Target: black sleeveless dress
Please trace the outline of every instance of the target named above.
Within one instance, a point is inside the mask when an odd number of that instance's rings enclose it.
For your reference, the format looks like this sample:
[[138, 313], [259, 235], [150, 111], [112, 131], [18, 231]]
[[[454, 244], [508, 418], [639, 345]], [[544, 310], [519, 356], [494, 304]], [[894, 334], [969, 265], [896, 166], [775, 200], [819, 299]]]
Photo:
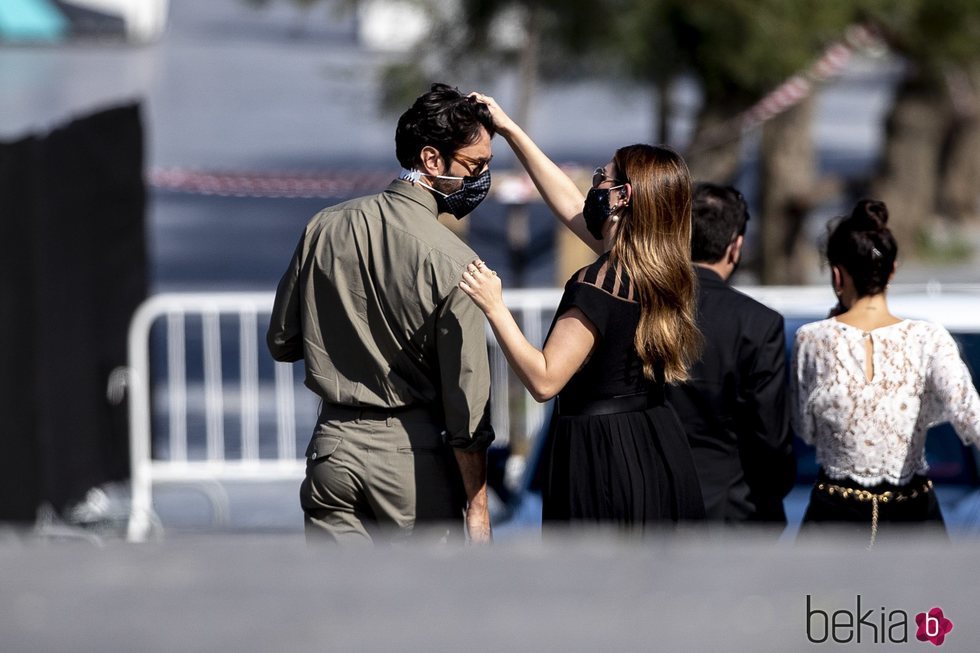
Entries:
[[610, 265], [607, 254], [574, 275], [567, 283], [554, 320], [573, 307], [578, 308], [598, 330], [598, 340], [591, 356], [558, 395], [545, 453], [547, 464], [542, 488], [544, 522], [608, 524], [641, 530], [646, 526], [703, 518], [704, 506], [697, 475], [685, 432], [673, 410], [664, 402], [663, 381], [651, 382], [642, 375], [642, 363], [634, 347], [634, 336], [639, 324], [640, 306], [625, 272]]

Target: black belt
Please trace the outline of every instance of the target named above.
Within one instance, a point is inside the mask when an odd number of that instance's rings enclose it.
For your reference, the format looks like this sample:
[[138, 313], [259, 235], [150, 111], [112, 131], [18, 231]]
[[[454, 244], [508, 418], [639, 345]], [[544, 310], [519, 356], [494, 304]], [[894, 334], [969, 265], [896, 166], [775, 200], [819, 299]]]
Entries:
[[617, 396], [585, 402], [572, 402], [559, 400], [558, 414], [562, 416], [592, 416], [641, 411], [663, 404], [663, 391], [654, 390], [647, 393]]

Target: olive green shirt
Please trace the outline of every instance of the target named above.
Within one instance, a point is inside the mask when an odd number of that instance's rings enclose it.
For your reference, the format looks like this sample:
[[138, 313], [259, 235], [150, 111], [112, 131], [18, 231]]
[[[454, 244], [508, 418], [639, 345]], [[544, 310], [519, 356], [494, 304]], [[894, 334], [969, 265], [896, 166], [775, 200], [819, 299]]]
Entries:
[[327, 403], [377, 408], [428, 407], [443, 419], [449, 445], [466, 450], [486, 449], [494, 438], [489, 415], [490, 379], [483, 312], [457, 287], [465, 266], [477, 255], [437, 220], [437, 204], [430, 190], [396, 179], [384, 192], [324, 209], [310, 220], [278, 288], [267, 338], [272, 357], [279, 361], [306, 360], [306, 385]]

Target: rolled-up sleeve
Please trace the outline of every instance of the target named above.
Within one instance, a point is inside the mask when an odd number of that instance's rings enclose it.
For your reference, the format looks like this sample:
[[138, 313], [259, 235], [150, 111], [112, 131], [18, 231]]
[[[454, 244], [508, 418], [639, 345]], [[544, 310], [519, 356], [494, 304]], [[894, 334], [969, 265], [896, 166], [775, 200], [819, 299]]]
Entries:
[[447, 441], [452, 447], [467, 451], [478, 451], [487, 449], [495, 438], [490, 418], [490, 377], [483, 312], [459, 289], [452, 289], [439, 308], [436, 323], [436, 346], [441, 388], [441, 398], [447, 432]]
[[301, 238], [291, 261], [278, 286], [267, 336], [267, 344], [273, 359], [282, 362], [293, 362], [303, 359], [303, 343], [300, 286], [300, 273], [304, 248], [304, 238]]

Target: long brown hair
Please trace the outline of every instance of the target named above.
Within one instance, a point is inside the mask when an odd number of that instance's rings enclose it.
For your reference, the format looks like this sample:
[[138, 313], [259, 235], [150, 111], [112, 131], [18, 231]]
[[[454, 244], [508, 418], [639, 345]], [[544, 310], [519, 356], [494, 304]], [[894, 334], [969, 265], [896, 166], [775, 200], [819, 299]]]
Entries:
[[669, 148], [639, 144], [620, 148], [613, 157], [617, 177], [630, 181], [633, 190], [631, 203], [619, 211], [619, 224], [610, 259], [623, 265], [640, 298], [641, 316], [635, 338], [635, 347], [643, 363], [644, 375], [652, 379], [658, 366], [663, 365], [665, 381], [671, 383], [687, 381], [689, 365], [700, 355], [701, 337], [694, 319], [696, 280], [691, 259], [692, 185], [689, 171], [682, 157]]

